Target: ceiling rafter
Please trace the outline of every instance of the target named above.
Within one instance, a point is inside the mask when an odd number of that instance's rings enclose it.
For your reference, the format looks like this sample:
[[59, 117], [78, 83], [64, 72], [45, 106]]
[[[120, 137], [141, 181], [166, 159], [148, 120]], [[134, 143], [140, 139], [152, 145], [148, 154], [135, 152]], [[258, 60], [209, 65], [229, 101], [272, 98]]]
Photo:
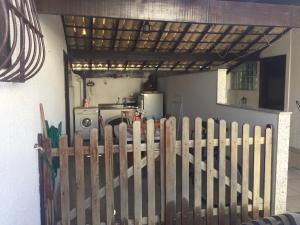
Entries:
[[[186, 33], [190, 28], [193, 24], [191, 23], [187, 23], [184, 28], [182, 32], [176, 41], [173, 46], [170, 50], [170, 52], [174, 52], [180, 44], [184, 37], [185, 37]], [[160, 68], [163, 63], [164, 62], [160, 62], [156, 69], [157, 71]], [[177, 64], [179, 64], [178, 60], [175, 64], [179, 65]], [[172, 70], [177, 66], [174, 67], [173, 65]]]
[[[257, 36], [252, 42], [248, 43], [248, 44], [243, 50], [241, 53], [241, 55], [247, 54], [248, 50], [250, 50], [252, 46], [259, 42], [261, 39], [263, 37], [268, 34], [269, 34], [269, 32], [273, 30], [273, 27], [267, 27], [265, 31]], [[223, 65], [228, 63], [233, 60], [231, 59], [227, 59], [220, 65]], [[241, 56], [237, 56], [238, 59]], [[269, 43], [266, 44], [269, 45]], [[234, 67], [236, 67], [235, 65]]]
[[[92, 51], [93, 47], [93, 17], [88, 18], [90, 19], [90, 34], [92, 38], [90, 40], [89, 47]], [[92, 59], [90, 59], [89, 62], [90, 69], [92, 69]]]
[[[132, 48], [131, 46], [131, 51], [134, 51], [136, 49], [138, 41], [139, 41], [140, 34], [141, 34], [144, 23], [144, 21], [140, 21], [138, 27], [137, 31], [136, 32], [134, 39], [133, 37], [134, 42]], [[127, 59], [124, 64], [124, 71], [126, 71], [129, 61]]]
[[[253, 59], [249, 58], [253, 55], [258, 54], [264, 50], [268, 47], [270, 46], [268, 45], [266, 45], [266, 46], [262, 48], [240, 58], [239, 62], [238, 62], [230, 67], [228, 70], [228, 73], [238, 66], [247, 61], [251, 61]], [[286, 28], [284, 32], [281, 34], [277, 36], [272, 40], [271, 40], [269, 44], [271, 44], [278, 40], [279, 39], [288, 32], [289, 32], [291, 28]], [[273, 29], [267, 29], [265, 32], [265, 36], [266, 35]], [[245, 52], [251, 48], [252, 45], [253, 47], [253, 43], [252, 43], [246, 48], [247, 50]], [[258, 36], [258, 41], [264, 36], [263, 34], [260, 38]], [[230, 59], [229, 61], [231, 61]]]
[[[121, 51], [111, 51], [113, 50], [108, 51], [88, 50], [70, 50], [69, 53], [70, 57], [75, 60], [78, 59], [83, 59], [87, 60], [92, 59], [106, 61], [104, 60], [125, 61], [157, 61], [190, 61], [195, 60], [199, 61], [203, 60], [206, 61], [215, 60], [219, 59], [219, 55], [216, 53], [198, 53], [176, 52], [143, 52]], [[234, 58], [237, 54], [228, 54], [228, 57]]]
[[246, 51], [250, 50], [250, 48], [254, 45], [262, 38], [266, 35], [273, 30], [273, 27], [270, 27], [266, 29], [265, 32], [264, 32], [261, 34], [250, 43], [243, 51], [244, 52], [248, 52]]
[[[202, 30], [204, 31], [187, 31], [186, 34], [221, 34], [220, 32], [208, 31]], [[90, 29], [90, 27], [88, 26], [75, 25], [65, 24], [64, 26], [67, 28], [73, 28], [86, 29]], [[134, 32], [139, 31], [139, 29], [121, 28], [119, 28], [118, 31], [123, 31]], [[112, 29], [113, 28], [101, 27], [95, 27], [92, 29], [97, 30], [111, 31]], [[173, 31], [171, 30], [167, 32], [171, 34], [175, 34], [182, 33], [182, 31]], [[155, 30], [149, 30], [148, 33], [156, 33], [159, 31]], [[238, 35], [242, 33], [238, 32], [231, 32], [231, 34], [235, 34]], [[251, 33], [251, 32], [247, 35], [257, 35], [257, 33]], [[212, 24], [207, 24], [210, 25], [212, 26]], [[143, 21], [145, 20], [140, 20]]]
[[170, 51], [173, 52], [175, 51], [185, 36], [187, 31], [189, 30], [192, 25], [192, 23], [188, 23], [184, 28], [184, 29], [180, 35], [177, 40], [174, 44]]
[[[163, 22], [163, 23], [160, 27], [160, 28], [156, 37], [155, 43], [152, 49], [152, 52], [155, 52], [161, 40], [163, 34], [167, 25], [167, 22]], [[142, 65], [140, 69], [140, 70], [144, 70], [143, 69], [145, 66], [146, 62], [145, 60], [142, 64]], [[156, 70], [157, 72], [158, 68], [163, 64], [160, 62], [155, 70]]]
[[116, 39], [117, 35], [119, 26], [119, 19], [116, 19], [114, 26], [114, 32], [112, 34], [111, 48], [113, 51], [115, 47]]
[[134, 40], [133, 45], [131, 49], [131, 51], [134, 51], [137, 46], [137, 45], [140, 35], [141, 34], [144, 23], [144, 21], [140, 21], [138, 27], [138, 31], [136, 31], [135, 37], [132, 39]]
[[172, 66], [171, 70], [174, 70], [180, 63], [180, 61], [178, 61]]
[[204, 38], [207, 33], [208, 35], [208, 31], [211, 29], [212, 25], [208, 24], [208, 26], [207, 24], [203, 31], [203, 33], [201, 33], [193, 45], [189, 50], [189, 52], [193, 52], [200, 42], [201, 43], [202, 43]]
[[225, 50], [222, 54], [222, 55], [226, 55], [225, 54], [230, 52], [236, 45], [241, 43], [241, 42], [249, 32], [251, 32], [254, 28], [254, 26], [250, 26], [248, 27], [247, 27], [245, 31], [233, 42], [230, 44], [229, 48]]
[[[206, 54], [212, 52], [210, 51], [214, 50], [217, 45], [227, 36], [234, 26], [232, 25], [228, 26], [227, 28], [221, 36], [220, 34], [220, 36], [217, 40], [209, 49], [205, 51]], [[203, 66], [201, 67], [200, 71], [204, 70], [214, 62], [215, 61], [211, 60]], [[220, 57], [221, 59], [221, 56]]]
[[153, 52], [156, 50], [161, 39], [167, 25], [167, 22], [163, 22], [163, 23], [160, 28], [156, 37], [155, 43], [152, 49]]
[[[68, 39], [70, 38], [79, 39], [89, 39], [102, 40], [106, 40], [111, 41], [111, 38], [100, 37], [96, 37], [94, 36], [93, 38], [88, 36], [87, 37], [83, 37], [68, 35], [66, 35], [67, 40]], [[190, 43], [197, 46], [200, 42], [193, 41], [189, 40], [189, 41], [182, 40], [181, 43]], [[138, 40], [141, 41], [146, 41], [150, 43], [155, 42], [156, 42], [156, 40], [140, 39]], [[172, 43], [175, 41], [169, 40], [160, 40], [160, 42], [165, 43]], [[233, 42], [229, 41], [221, 41], [220, 44], [230, 44]], [[120, 38], [116, 38], [116, 41], [128, 41], [128, 39]], [[214, 43], [214, 41], [201, 41], [201, 43], [205, 43], [210, 44]], [[249, 42], [243, 41], [240, 42], [240, 44], [249, 44]], [[191, 48], [190, 48], [188, 51], [195, 50]], [[258, 35], [257, 33], [256, 36]], [[262, 41], [261, 43], [263, 43]]]
[[[196, 48], [198, 45], [198, 44], [202, 43], [202, 42], [204, 38], [207, 33], [205, 32], [207, 32], [211, 29], [212, 25], [208, 24], [208, 26], [207, 24], [204, 30], [204, 33], [201, 33], [201, 34], [198, 38], [196, 42], [191, 48], [189, 51], [189, 52], [193, 52]], [[185, 69], [188, 70], [192, 67], [198, 62], [196, 61], [194, 61], [188, 65]]]

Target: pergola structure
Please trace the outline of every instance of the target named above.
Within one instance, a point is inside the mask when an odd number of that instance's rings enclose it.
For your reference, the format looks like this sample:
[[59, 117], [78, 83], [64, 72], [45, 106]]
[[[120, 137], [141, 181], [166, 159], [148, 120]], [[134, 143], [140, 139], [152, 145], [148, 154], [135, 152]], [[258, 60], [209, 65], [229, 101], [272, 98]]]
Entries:
[[226, 25], [190, 23], [182, 23], [158, 21], [119, 19], [73, 16], [64, 16], [63, 21], [67, 43], [73, 70], [83, 70], [104, 71], [108, 70], [131, 71], [164, 71], [168, 70], [181, 71], [195, 71], [213, 68], [225, 67], [230, 68], [236, 66], [242, 59], [254, 60], [258, 58], [258, 53], [267, 47], [290, 29], [289, 28], [279, 27], [255, 26]]
[[293, 27], [300, 27], [300, 7], [298, 1], [290, 0], [278, 0], [274, 1], [264, 0], [200, 0], [196, 1], [180, 0], [173, 1], [169, 0], [136, 1], [122, 0], [87, 1], [73, 0], [36, 0], [39, 13], [61, 14], [68, 48], [69, 59], [73, 70], [78, 71], [92, 72], [102, 75], [108, 71], [137, 71], [164, 72], [168, 71], [175, 72], [192, 72], [211, 69], [226, 68], [230, 70], [246, 61], [259, 60], [259, 53], [270, 45]]

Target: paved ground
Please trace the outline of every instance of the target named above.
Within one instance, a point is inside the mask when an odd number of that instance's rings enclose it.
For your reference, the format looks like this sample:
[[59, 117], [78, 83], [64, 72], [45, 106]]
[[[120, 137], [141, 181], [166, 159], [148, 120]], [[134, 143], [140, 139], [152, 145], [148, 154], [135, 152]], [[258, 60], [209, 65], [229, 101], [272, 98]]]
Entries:
[[290, 152], [288, 180], [287, 204], [287, 210], [291, 212], [299, 212], [300, 214], [300, 152], [299, 150], [291, 149]]

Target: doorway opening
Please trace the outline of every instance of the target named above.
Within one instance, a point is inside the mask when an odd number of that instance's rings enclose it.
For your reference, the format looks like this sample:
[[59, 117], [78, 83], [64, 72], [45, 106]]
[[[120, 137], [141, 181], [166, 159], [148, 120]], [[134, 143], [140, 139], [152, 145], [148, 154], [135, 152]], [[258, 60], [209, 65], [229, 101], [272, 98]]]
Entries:
[[278, 110], [284, 110], [284, 105], [285, 83], [286, 57], [286, 55], [281, 55], [279, 56], [270, 57], [266, 58], [262, 58], [260, 61], [260, 82], [259, 103], [259, 107], [264, 108]]

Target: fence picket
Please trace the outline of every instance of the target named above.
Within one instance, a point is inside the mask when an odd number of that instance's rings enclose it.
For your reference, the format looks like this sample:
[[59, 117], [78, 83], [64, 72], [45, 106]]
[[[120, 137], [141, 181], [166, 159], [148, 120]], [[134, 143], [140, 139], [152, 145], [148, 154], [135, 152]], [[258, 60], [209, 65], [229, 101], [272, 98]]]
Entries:
[[165, 166], [165, 125], [166, 119], [164, 118], [163, 117], [160, 121], [160, 183], [161, 189], [160, 187], [161, 206], [161, 224], [164, 224], [165, 220], [165, 201], [166, 203], [165, 194], [165, 171], [166, 173]]
[[219, 138], [219, 185], [219, 202], [218, 207], [219, 207], [218, 211], [219, 221], [219, 225], [220, 225], [224, 224], [225, 218], [225, 197], [226, 199], [225, 191], [226, 186], [225, 182], [226, 172], [226, 122], [223, 120], [220, 121]]
[[214, 120], [210, 118], [207, 122], [207, 170], [206, 174], [207, 176], [206, 181], [207, 179], [207, 190], [206, 203], [207, 201], [206, 208], [206, 224], [209, 225], [213, 223], [213, 218], [214, 198], [214, 180], [213, 176], [214, 166], [214, 147], [213, 143], [214, 135]]
[[99, 160], [97, 147], [98, 145], [98, 133], [97, 129], [91, 129], [90, 134], [90, 164], [91, 184], [91, 198], [92, 218], [92, 224], [95, 225], [100, 225], [100, 202], [98, 198], [99, 182]]
[[135, 121], [133, 124], [133, 156], [134, 162], [133, 166], [134, 174], [134, 215], [135, 225], [141, 225], [142, 223], [142, 185], [141, 178], [142, 180], [141, 171], [141, 153], [140, 149], [141, 143], [141, 125], [140, 121]]
[[267, 128], [266, 130], [265, 137], [265, 166], [264, 193], [264, 217], [268, 217], [270, 216], [270, 212], [271, 192], [271, 176], [272, 148], [272, 130], [271, 128]]
[[167, 173], [166, 180], [166, 215], [165, 222], [166, 220], [166, 225], [175, 225], [176, 223], [176, 152], [175, 148], [176, 136], [176, 120], [173, 116], [166, 121], [166, 140], [165, 138], [166, 144], [166, 156], [165, 154], [166, 162], [166, 175]]
[[231, 151], [230, 158], [231, 166], [230, 185], [230, 224], [232, 225], [236, 225], [237, 223], [237, 149], [238, 151], [237, 146], [238, 128], [238, 124], [236, 122], [232, 122], [231, 127]]
[[181, 145], [182, 143], [181, 149], [182, 155], [181, 153], [182, 165], [182, 182], [181, 211], [182, 218], [181, 219], [181, 224], [189, 224], [189, 119], [188, 117], [184, 117], [182, 121], [182, 140]]
[[105, 171], [106, 199], [106, 224], [109, 225], [113, 225], [114, 223], [114, 197], [113, 176], [113, 150], [112, 145], [113, 147], [112, 132], [112, 126], [109, 125], [105, 127]]
[[[137, 121], [133, 123], [133, 144], [127, 144], [127, 125], [123, 123], [119, 125], [119, 145], [113, 145], [112, 126], [105, 126], [105, 146], [98, 146], [98, 133], [96, 129], [91, 130], [89, 147], [83, 147], [82, 133], [76, 131], [74, 148], [68, 148], [66, 135], [61, 137], [58, 149], [53, 149], [59, 157], [61, 168], [61, 221], [55, 221], [57, 225], [69, 225], [74, 218], [77, 225], [84, 225], [86, 221], [86, 209], [91, 207], [91, 224], [96, 225], [104, 224], [100, 217], [100, 201], [104, 196], [106, 200], [106, 219], [105, 224], [115, 224], [114, 207], [114, 189], [120, 185], [120, 202], [121, 224], [127, 225], [132, 224], [164, 224], [168, 225], [183, 224], [207, 225], [216, 224], [217, 215], [219, 225], [227, 223], [228, 217], [231, 225], [236, 225], [239, 221], [238, 214], [241, 214], [241, 221], [247, 222], [251, 210], [253, 219], [258, 219], [262, 210], [265, 217], [270, 215], [271, 199], [272, 151], [272, 129], [266, 128], [265, 137], [261, 137], [261, 128], [257, 125], [254, 130], [254, 137], [249, 137], [250, 125], [244, 123], [242, 137], [238, 138], [238, 125], [235, 121], [230, 126], [231, 136], [227, 138], [226, 121], [220, 120], [218, 137], [214, 138], [214, 119], [207, 119], [207, 140], [202, 140], [202, 119], [198, 117], [195, 121], [195, 140], [189, 140], [190, 131], [189, 118], [184, 117], [182, 121], [182, 133], [181, 140], [176, 140], [176, 120], [173, 116], [167, 120], [160, 119], [160, 143], [155, 143], [154, 135], [155, 125], [153, 120], [147, 120], [147, 135], [145, 144], [141, 144], [141, 122]], [[74, 196], [69, 191], [69, 171], [68, 158], [71, 154], [75, 156], [75, 178], [76, 182], [75, 197], [76, 208], [70, 210], [70, 198]], [[85, 197], [85, 186], [84, 155], [90, 153], [91, 196]], [[129, 219], [129, 212], [128, 179], [133, 176], [134, 198], [134, 220]], [[143, 201], [142, 170], [145, 166], [147, 171], [147, 215], [143, 217]], [[155, 160], [160, 158], [160, 213], [156, 214], [159, 207], [156, 201], [156, 167]], [[104, 154], [105, 168], [105, 186], [100, 189], [99, 174], [99, 154]], [[113, 153], [119, 154], [119, 161], [120, 175], [114, 178]], [[239, 183], [238, 145], [242, 150], [242, 173], [241, 184]], [[227, 146], [230, 146], [230, 175], [226, 174], [227, 159], [226, 154]], [[181, 186], [181, 196], [175, 196], [178, 192], [176, 182], [178, 169], [181, 169], [181, 181], [177, 184]], [[128, 152], [133, 152], [133, 165], [128, 169]], [[250, 146], [253, 146], [253, 165], [249, 165], [250, 161]], [[261, 158], [261, 147], [264, 143], [264, 162], [260, 162]], [[206, 196], [202, 196], [202, 185], [206, 182]], [[176, 198], [181, 198], [181, 206], [176, 208]], [[249, 179], [253, 179], [253, 190], [249, 190]], [[190, 179], [194, 180], [192, 193], [190, 193]], [[204, 162], [202, 157], [204, 148], [206, 152], [207, 158]], [[177, 156], [181, 157], [181, 165], [176, 165]], [[206, 198], [206, 209], [202, 209], [202, 201]], [[190, 163], [193, 168], [193, 178], [190, 178]], [[230, 206], [226, 206], [226, 200], [230, 195]], [[241, 205], [239, 205], [238, 193], [241, 193]], [[253, 168], [253, 177], [249, 175], [249, 170]], [[264, 179], [263, 183], [259, 180], [264, 172]], [[147, 157], [141, 158], [142, 150]], [[193, 201], [193, 209], [190, 208], [190, 201]], [[226, 195], [228, 186], [231, 194]], [[216, 181], [219, 187], [214, 187]], [[253, 201], [249, 206], [249, 199]], [[218, 165], [215, 163], [218, 156]], [[194, 152], [189, 150], [194, 147]]]
[[154, 126], [154, 121], [151, 119], [147, 121], [147, 175], [148, 195], [148, 224], [150, 225], [154, 225], [155, 223], [155, 172], [155, 165], [154, 144], [154, 131], [155, 133]]
[[86, 224], [85, 219], [85, 210], [84, 206], [85, 194], [84, 171], [84, 158], [83, 145], [82, 132], [76, 132], [75, 135], [75, 169], [76, 189], [76, 202], [77, 220], [77, 224], [80, 225], [84, 225]]
[[261, 127], [257, 126], [255, 126], [254, 137], [254, 157], [253, 176], [253, 209], [252, 213], [253, 219], [258, 219], [259, 217], [259, 206], [260, 188], [260, 166], [261, 152], [260, 154], [261, 148], [260, 140], [261, 134]]
[[201, 145], [202, 135], [202, 119], [198, 117], [195, 120], [195, 137], [194, 158], [194, 225], [200, 225], [201, 223], [201, 218], [202, 198], [202, 171], [201, 167], [202, 159], [202, 149]]
[[60, 167], [60, 176], [61, 182], [60, 182], [61, 202], [62, 224], [65, 225], [70, 225], [70, 221], [69, 214], [70, 206], [69, 185], [69, 174], [68, 157], [69, 159], [68, 150], [68, 146], [67, 137], [68, 136], [64, 135], [60, 137], [59, 143], [59, 147]]
[[128, 167], [127, 152], [127, 124], [122, 122], [119, 126], [119, 145], [120, 151], [119, 149], [120, 167], [120, 186], [121, 204], [120, 209], [121, 207], [121, 224], [123, 225], [127, 225], [128, 223], [128, 182], [127, 171]]
[[249, 180], [249, 128], [250, 128], [249, 124], [244, 124], [243, 126], [243, 130], [242, 151], [242, 203], [241, 201], [242, 207], [241, 216], [242, 222], [244, 222], [248, 221], [248, 204], [249, 200], [248, 200]]

